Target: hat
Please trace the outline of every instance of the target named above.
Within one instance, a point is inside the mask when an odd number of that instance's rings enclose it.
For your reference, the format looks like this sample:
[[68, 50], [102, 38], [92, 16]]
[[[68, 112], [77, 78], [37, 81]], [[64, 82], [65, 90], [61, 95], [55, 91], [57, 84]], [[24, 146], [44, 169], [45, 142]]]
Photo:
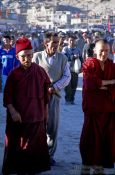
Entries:
[[24, 50], [28, 50], [32, 49], [31, 41], [29, 39], [25, 37], [21, 38], [16, 41], [16, 53], [17, 55], [20, 51]]

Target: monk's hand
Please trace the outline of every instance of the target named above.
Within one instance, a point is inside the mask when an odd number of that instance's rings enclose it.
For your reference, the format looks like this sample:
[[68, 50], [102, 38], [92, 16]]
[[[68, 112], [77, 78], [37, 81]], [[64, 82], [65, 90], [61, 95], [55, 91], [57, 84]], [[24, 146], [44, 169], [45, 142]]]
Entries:
[[54, 87], [50, 87], [49, 86], [48, 91], [50, 94], [55, 93], [56, 93], [56, 91]]
[[113, 84], [111, 85], [115, 84], [115, 79], [111, 80], [110, 79], [110, 84]]
[[13, 121], [16, 122], [20, 122], [21, 123], [22, 122], [21, 117], [19, 113], [15, 108], [13, 105], [14, 104], [8, 104], [7, 107], [11, 115]]
[[102, 80], [102, 86], [110, 85], [114, 85], [115, 83], [115, 79], [111, 79], [113, 80]]
[[11, 114], [12, 120], [15, 122], [20, 122], [21, 123], [22, 122], [21, 117], [21, 116], [15, 109]]
[[109, 89], [105, 86], [101, 86], [103, 87], [100, 87], [100, 89], [105, 90]]

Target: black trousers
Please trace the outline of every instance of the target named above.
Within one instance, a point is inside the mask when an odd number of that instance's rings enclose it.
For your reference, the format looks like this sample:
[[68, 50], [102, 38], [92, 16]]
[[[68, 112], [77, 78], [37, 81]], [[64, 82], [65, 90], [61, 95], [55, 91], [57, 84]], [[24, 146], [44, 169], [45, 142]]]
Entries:
[[76, 90], [78, 83], [78, 74], [74, 72], [71, 72], [71, 79], [69, 84], [67, 84], [69, 85], [65, 87], [65, 101], [70, 102], [74, 102]]

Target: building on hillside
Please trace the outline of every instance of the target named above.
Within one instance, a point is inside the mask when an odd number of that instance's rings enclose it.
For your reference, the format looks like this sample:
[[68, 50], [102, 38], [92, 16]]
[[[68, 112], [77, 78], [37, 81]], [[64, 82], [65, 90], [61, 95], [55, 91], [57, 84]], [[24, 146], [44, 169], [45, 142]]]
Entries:
[[0, 11], [0, 30], [10, 30], [12, 27], [13, 29], [17, 28], [18, 24], [18, 16], [12, 9], [6, 8], [1, 8]]
[[48, 5], [44, 3], [42, 3], [40, 7], [39, 5], [39, 8], [34, 7], [30, 9], [27, 10], [27, 23], [30, 25], [37, 25], [42, 27], [43, 28], [48, 29], [52, 29], [57, 30], [57, 28], [62, 27], [62, 26], [67, 28], [70, 27], [71, 27], [71, 14], [75, 12], [79, 11], [81, 10], [77, 10], [79, 9], [74, 7], [69, 6], [57, 5], [59, 4], [55, 5], [56, 4], [52, 5], [53, 4], [49, 5], [48, 3]]
[[2, 6], [0, 9], [0, 30], [14, 30], [21, 29], [25, 29], [27, 28], [26, 21], [26, 13], [27, 15], [25, 8], [24, 8], [20, 6], [16, 6], [12, 8], [8, 8], [7, 6]]

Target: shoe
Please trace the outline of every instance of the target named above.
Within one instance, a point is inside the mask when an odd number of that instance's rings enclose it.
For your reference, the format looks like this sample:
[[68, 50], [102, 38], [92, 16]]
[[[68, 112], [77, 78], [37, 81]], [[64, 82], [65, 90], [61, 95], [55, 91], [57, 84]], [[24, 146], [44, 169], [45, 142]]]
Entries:
[[51, 166], [55, 166], [56, 165], [56, 161], [52, 158], [50, 158], [50, 164]]
[[80, 175], [90, 175], [90, 167], [86, 165], [82, 165], [81, 170], [81, 171]]
[[95, 173], [95, 172], [91, 175], [107, 175], [103, 173]]
[[93, 171], [93, 175], [105, 175], [104, 172], [104, 170], [102, 169], [96, 169]]
[[68, 101], [67, 102], [66, 100], [65, 105], [70, 105], [72, 103]]
[[73, 101], [71, 101], [71, 105], [75, 105], [75, 102]]

